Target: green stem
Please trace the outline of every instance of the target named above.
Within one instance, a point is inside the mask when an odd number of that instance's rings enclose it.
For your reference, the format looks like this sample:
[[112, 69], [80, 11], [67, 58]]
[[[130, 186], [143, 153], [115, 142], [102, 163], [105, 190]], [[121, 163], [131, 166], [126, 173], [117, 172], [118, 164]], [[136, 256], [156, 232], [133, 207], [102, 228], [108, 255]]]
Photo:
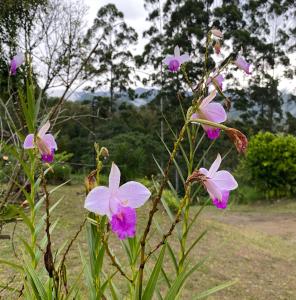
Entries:
[[223, 130], [228, 130], [228, 127], [222, 124], [210, 121], [204, 119], [200, 119], [198, 118], [196, 119], [191, 119], [190, 122], [203, 124], [206, 125], [211, 126], [217, 128], [219, 128]]

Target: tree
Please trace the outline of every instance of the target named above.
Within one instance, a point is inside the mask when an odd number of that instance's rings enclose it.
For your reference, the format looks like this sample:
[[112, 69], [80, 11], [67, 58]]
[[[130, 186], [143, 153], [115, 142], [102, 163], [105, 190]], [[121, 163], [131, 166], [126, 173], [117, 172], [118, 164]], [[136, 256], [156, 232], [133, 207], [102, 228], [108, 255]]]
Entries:
[[136, 43], [137, 39], [137, 35], [136, 31], [125, 23], [123, 13], [118, 10], [114, 4], [109, 4], [99, 9], [93, 25], [89, 30], [86, 37], [85, 42], [90, 45], [100, 38], [100, 47], [96, 50], [95, 54], [88, 67], [88, 76], [96, 79], [95, 83], [87, 89], [94, 91], [102, 87], [108, 87], [110, 95], [110, 112], [112, 111], [113, 103], [116, 97], [116, 92], [127, 91], [128, 89], [128, 85], [132, 83], [132, 72], [133, 56], [129, 49], [131, 45]]
[[[221, 26], [228, 30], [224, 37], [231, 40], [230, 46], [236, 45], [237, 49], [243, 47], [244, 54], [254, 65], [253, 75], [249, 77], [250, 85], [250, 91], [242, 98], [237, 97], [233, 107], [241, 109], [243, 119], [248, 115], [253, 119], [257, 121], [257, 128], [273, 131], [277, 129], [276, 123], [282, 118], [282, 111], [283, 99], [278, 87], [281, 79], [286, 78], [293, 78], [293, 68], [289, 56], [295, 35], [293, 36], [293, 23], [288, 20], [292, 18], [294, 9], [294, 1], [239, 1], [222, 1], [222, 5], [214, 10], [215, 16], [220, 20]], [[233, 87], [235, 87], [232, 92], [236, 89], [239, 95], [241, 77], [236, 78], [238, 79], [233, 78]]]

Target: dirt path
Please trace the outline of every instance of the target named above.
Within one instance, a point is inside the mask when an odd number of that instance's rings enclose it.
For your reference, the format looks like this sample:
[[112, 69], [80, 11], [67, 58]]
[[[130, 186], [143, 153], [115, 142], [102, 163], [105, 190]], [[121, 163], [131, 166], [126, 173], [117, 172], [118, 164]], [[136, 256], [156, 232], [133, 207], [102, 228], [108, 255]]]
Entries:
[[236, 285], [209, 298], [217, 300], [223, 299], [228, 300], [244, 299], [249, 300], [276, 300], [280, 299], [287, 300], [296, 300], [296, 214], [293, 210], [289, 212], [265, 211], [263, 207], [252, 211], [233, 211], [229, 210], [221, 213], [213, 209], [206, 210], [203, 216], [204, 221], [212, 228], [207, 239], [204, 250], [214, 247], [218, 247], [219, 244], [223, 243], [218, 255], [212, 260], [211, 265], [207, 270], [207, 274], [214, 283], [216, 278], [221, 281], [236, 278], [240, 281]]
[[296, 242], [296, 213], [276, 213], [276, 212], [264, 214], [263, 212], [238, 212], [226, 211], [225, 213], [221, 214], [210, 212], [206, 213], [206, 216], [211, 219], [227, 224], [241, 228], [247, 227], [250, 229], [269, 235], [274, 236], [278, 236], [290, 242]]

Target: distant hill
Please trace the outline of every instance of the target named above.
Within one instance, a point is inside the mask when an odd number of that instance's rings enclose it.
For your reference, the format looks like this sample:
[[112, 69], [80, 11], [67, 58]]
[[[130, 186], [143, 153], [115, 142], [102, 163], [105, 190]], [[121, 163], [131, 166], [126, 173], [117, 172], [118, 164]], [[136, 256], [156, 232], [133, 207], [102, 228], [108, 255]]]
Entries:
[[[117, 95], [116, 103], [119, 105], [123, 103], [127, 103], [139, 107], [146, 105], [152, 101], [158, 94], [159, 90], [155, 89], [151, 89], [140, 87], [135, 89], [135, 98], [131, 100], [127, 92], [123, 92]], [[69, 101], [75, 101], [92, 100], [94, 96], [109, 97], [110, 93], [105, 91], [100, 91], [93, 93], [85, 91], [76, 91], [69, 95]], [[282, 90], [283, 106], [283, 113], [289, 112], [296, 117], [296, 96], [292, 94], [285, 90]], [[50, 97], [59, 97], [63, 94], [63, 90], [54, 90], [47, 94]], [[235, 110], [232, 108], [229, 115], [230, 119], [235, 119], [239, 118], [240, 112]], [[227, 96], [227, 91], [225, 93]]]
[[[119, 105], [122, 103], [128, 103], [134, 105], [138, 107], [145, 105], [151, 102], [157, 95], [159, 91], [156, 89], [149, 89], [140, 87], [135, 89], [135, 98], [131, 100], [127, 92], [123, 92], [115, 96], [117, 97], [116, 101]], [[100, 91], [93, 93], [85, 91], [76, 91], [72, 93], [69, 93], [68, 99], [71, 101], [76, 101], [91, 100], [95, 97], [99, 96], [104, 97], [110, 97], [110, 92]], [[63, 90], [56, 89], [49, 92], [48, 95], [50, 97], [59, 97], [63, 95]]]

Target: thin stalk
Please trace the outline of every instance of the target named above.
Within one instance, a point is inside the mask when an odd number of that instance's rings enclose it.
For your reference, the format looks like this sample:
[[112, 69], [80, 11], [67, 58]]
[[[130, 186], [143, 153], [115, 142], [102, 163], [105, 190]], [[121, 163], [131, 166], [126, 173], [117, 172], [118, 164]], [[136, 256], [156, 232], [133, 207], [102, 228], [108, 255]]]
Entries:
[[179, 133], [178, 137], [174, 145], [173, 151], [172, 151], [165, 170], [164, 173], [158, 194], [157, 195], [153, 200], [152, 208], [151, 209], [149, 213], [149, 217], [142, 237], [140, 242], [141, 248], [140, 264], [139, 269], [139, 299], [143, 298], [142, 297], [143, 283], [144, 271], [146, 260], [145, 254], [146, 240], [151, 228], [153, 218], [158, 209], [157, 210], [157, 206], [161, 199], [164, 188], [168, 180], [169, 170], [173, 162], [180, 144], [182, 141], [188, 125], [188, 122], [186, 121]]

